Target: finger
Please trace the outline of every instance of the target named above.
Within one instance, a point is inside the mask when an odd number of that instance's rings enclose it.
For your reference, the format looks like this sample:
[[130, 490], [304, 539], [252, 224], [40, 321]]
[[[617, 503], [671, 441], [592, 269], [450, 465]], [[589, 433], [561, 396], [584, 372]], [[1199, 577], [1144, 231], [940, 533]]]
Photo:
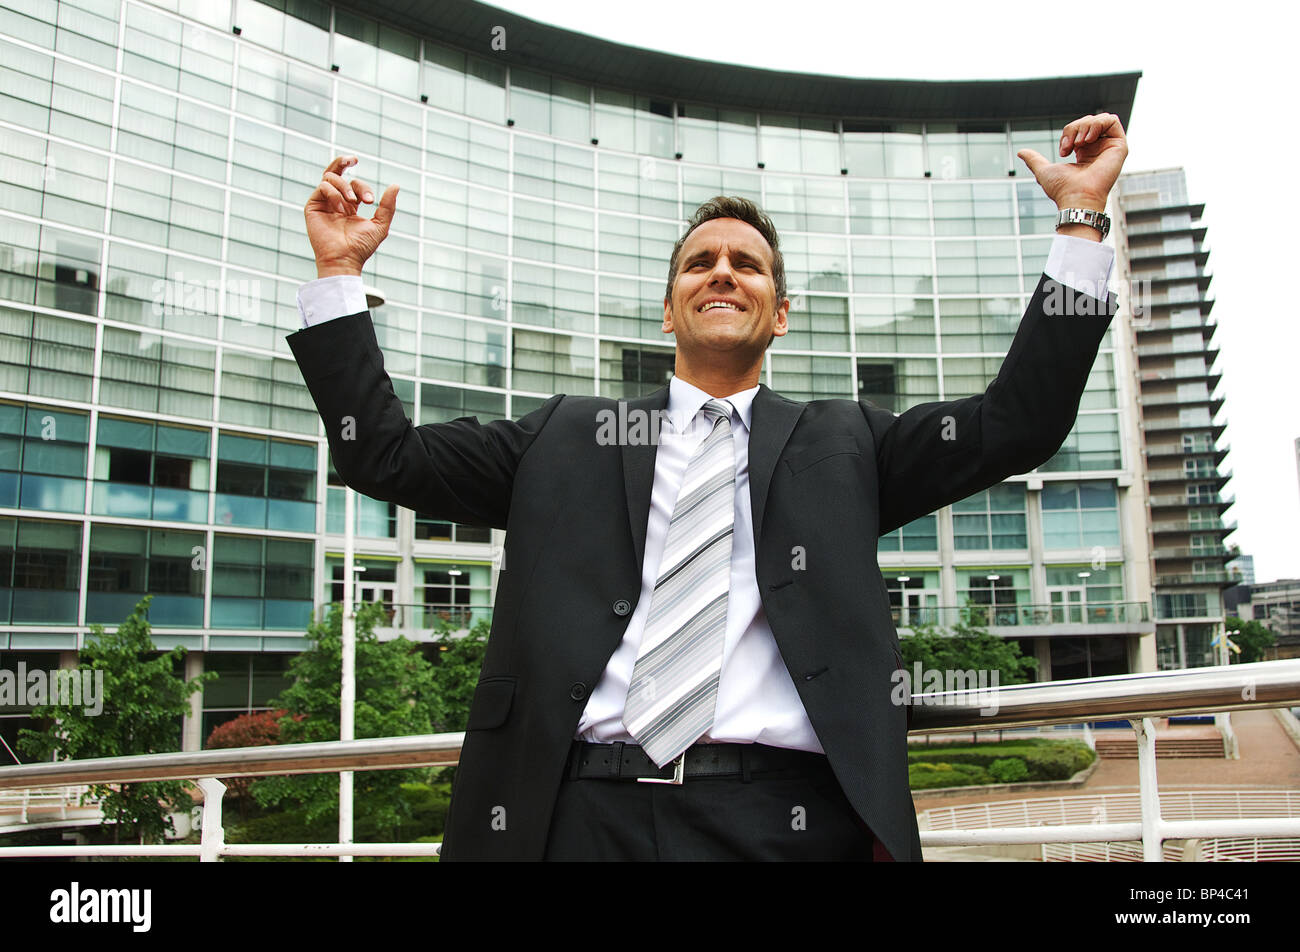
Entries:
[[1099, 121], [1099, 127], [1098, 138], [1103, 136], [1113, 138], [1125, 139], [1125, 132], [1118, 116], [1114, 114], [1104, 114], [1098, 117]]
[[1083, 124], [1089, 117], [1084, 116], [1069, 123], [1063, 128], [1060, 150], [1061, 156], [1063, 157], [1068, 155], [1076, 141]]
[[359, 179], [353, 178], [350, 183], [354, 194], [360, 197], [361, 201], [368, 203], [373, 201], [373, 193], [369, 186]]
[[1051, 165], [1050, 161], [1035, 150], [1029, 149], [1022, 149], [1016, 154], [1037, 178], [1041, 169], [1043, 169]]
[[1093, 142], [1103, 137], [1111, 123], [1116, 118], [1111, 114], [1100, 114], [1091, 118], [1084, 142]]
[[358, 156], [339, 156], [331, 161], [324, 171], [325, 174], [333, 173], [337, 174], [358, 162]]
[[333, 185], [349, 202], [354, 203], [357, 201], [356, 195], [351, 185], [337, 173], [326, 172], [323, 179]]
[[395, 214], [396, 208], [396, 201], [399, 188], [398, 184], [392, 184], [384, 191], [371, 219], [381, 228], [381, 237], [386, 236]]
[[312, 200], [319, 200], [321, 204], [336, 211], [340, 214], [351, 215], [355, 208], [342, 195], [332, 183], [322, 180], [313, 194]]

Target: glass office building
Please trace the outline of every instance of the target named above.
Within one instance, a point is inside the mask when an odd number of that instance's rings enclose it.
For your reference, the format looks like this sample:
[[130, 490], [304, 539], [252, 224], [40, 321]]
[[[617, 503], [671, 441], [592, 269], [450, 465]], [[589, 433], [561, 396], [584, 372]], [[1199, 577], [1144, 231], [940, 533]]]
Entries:
[[1237, 526], [1222, 515], [1233, 505], [1233, 497], [1223, 491], [1232, 471], [1220, 471], [1230, 447], [1216, 445], [1228, 426], [1220, 413], [1225, 398], [1217, 390], [1222, 372], [1215, 366], [1219, 351], [1213, 340], [1218, 321], [1214, 317], [1202, 203], [1190, 203], [1183, 168], [1122, 174], [1116, 188], [1131, 287], [1144, 289], [1147, 306], [1134, 328], [1155, 570], [1154, 599], [1159, 667], [1182, 668], [1226, 663], [1224, 590], [1237, 581], [1226, 565], [1237, 553], [1223, 541]]
[[[295, 290], [316, 275], [301, 209], [332, 155], [356, 153], [366, 182], [401, 185], [396, 222], [365, 276], [386, 302], [373, 313], [388, 372], [415, 423], [523, 415], [555, 392], [631, 397], [665, 385], [674, 350], [659, 328], [669, 252], [695, 205], [719, 192], [756, 198], [780, 228], [794, 309], [763, 370], [763, 382], [795, 400], [861, 397], [893, 410], [982, 392], [998, 370], [1053, 239], [1054, 209], [1014, 155], [1026, 145], [1052, 157], [1062, 124], [1089, 111], [1129, 115], [1137, 74], [1006, 82], [924, 83], [785, 74], [688, 60], [561, 31], [480, 4], [333, 6], [311, 0], [0, 0], [0, 665], [72, 663], [92, 623], [115, 625], [148, 592], [157, 643], [191, 648], [190, 670], [221, 671], [186, 730], [186, 746], [198, 746], [214, 724], [268, 702], [310, 619], [342, 594], [342, 486], [332, 469], [319, 420], [284, 338], [299, 326]], [[882, 537], [879, 552], [899, 624], [954, 620], [960, 605], [981, 605], [984, 621], [1040, 659], [1042, 677], [1077, 677], [1154, 667], [1145, 524], [1129, 517], [1135, 463], [1122, 435], [1136, 411], [1111, 328], [1091, 376], [1074, 431], [1045, 466]], [[501, 536], [362, 498], [356, 519], [362, 597], [388, 606], [387, 632], [428, 642], [439, 618], [460, 626], [489, 615]]]

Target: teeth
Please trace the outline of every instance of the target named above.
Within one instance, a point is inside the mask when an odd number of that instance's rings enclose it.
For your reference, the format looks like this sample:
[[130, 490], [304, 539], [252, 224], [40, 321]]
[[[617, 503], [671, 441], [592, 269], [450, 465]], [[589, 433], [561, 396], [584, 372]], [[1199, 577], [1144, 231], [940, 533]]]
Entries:
[[710, 302], [701, 308], [701, 312], [706, 311], [713, 308], [720, 307], [737, 310], [740, 309], [734, 305], [727, 302]]

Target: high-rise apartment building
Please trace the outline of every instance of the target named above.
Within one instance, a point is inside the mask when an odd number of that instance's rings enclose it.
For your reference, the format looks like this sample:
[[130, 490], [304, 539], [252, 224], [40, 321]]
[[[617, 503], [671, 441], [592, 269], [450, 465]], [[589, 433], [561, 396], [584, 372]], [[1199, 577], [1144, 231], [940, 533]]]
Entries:
[[[1056, 211], [1015, 156], [1025, 146], [1054, 157], [1061, 126], [1087, 112], [1130, 114], [1137, 74], [997, 82], [867, 81], [747, 69], [623, 47], [470, 3], [341, 5], [224, 0], [0, 0], [0, 481], [0, 666], [72, 664], [93, 622], [113, 626], [148, 592], [156, 642], [190, 648], [189, 671], [220, 671], [186, 728], [186, 746], [198, 746], [217, 722], [268, 704], [313, 615], [342, 595], [342, 496], [316, 412], [283, 338], [299, 326], [295, 290], [316, 276], [301, 209], [332, 155], [356, 153], [366, 182], [402, 185], [394, 228], [364, 277], [386, 300], [373, 316], [393, 386], [417, 425], [464, 416], [519, 417], [556, 392], [632, 397], [663, 386], [672, 368], [673, 344], [659, 331], [669, 252], [695, 205], [720, 192], [756, 198], [779, 226], [794, 306], [790, 334], [773, 345], [762, 380], [791, 399], [864, 398], [893, 410], [981, 393], [997, 372], [1052, 242]], [[992, 629], [1039, 658], [1042, 678], [1080, 677], [1154, 668], [1148, 545], [1125, 314], [1104, 340], [1072, 434], [1048, 464], [881, 538], [880, 556], [899, 625], [952, 620], [972, 602]], [[362, 498], [356, 521], [362, 597], [389, 606], [387, 634], [429, 642], [436, 618], [464, 625], [489, 614], [501, 537]], [[11, 710], [0, 726], [9, 740], [25, 714]]]
[[1223, 543], [1236, 526], [1222, 518], [1233, 499], [1222, 492], [1232, 473], [1219, 471], [1229, 447], [1218, 444], [1227, 422], [1217, 418], [1224, 398], [1215, 392], [1222, 376], [1216, 365], [1215, 327], [1202, 205], [1189, 201], [1184, 170], [1178, 168], [1122, 175], [1117, 187], [1131, 296], [1144, 299], [1134, 322], [1142, 425], [1153, 546], [1157, 640], [1160, 667], [1176, 668], [1226, 663], [1226, 655], [1214, 646], [1226, 617], [1220, 592], [1237, 581], [1225, 565], [1238, 554]]

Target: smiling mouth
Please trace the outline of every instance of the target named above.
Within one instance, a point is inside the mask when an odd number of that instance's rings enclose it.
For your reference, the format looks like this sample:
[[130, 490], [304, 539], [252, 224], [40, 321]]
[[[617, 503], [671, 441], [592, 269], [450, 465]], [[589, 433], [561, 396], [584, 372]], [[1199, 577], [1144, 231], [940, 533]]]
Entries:
[[739, 312], [744, 310], [744, 308], [731, 302], [715, 301], [711, 301], [697, 309], [701, 313], [719, 309], [730, 310]]

